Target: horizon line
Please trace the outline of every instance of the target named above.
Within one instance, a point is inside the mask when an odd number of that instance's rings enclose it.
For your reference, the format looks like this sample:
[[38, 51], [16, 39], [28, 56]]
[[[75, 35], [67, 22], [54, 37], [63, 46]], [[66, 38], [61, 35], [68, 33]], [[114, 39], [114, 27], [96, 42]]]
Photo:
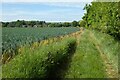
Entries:
[[[12, 21], [0, 21], [0, 22], [14, 22], [19, 20], [19, 21], [44, 21], [49, 23], [49, 22], [73, 22], [73, 21], [77, 21], [77, 22], [80, 21], [80, 20], [72, 20], [72, 21], [45, 21], [45, 20], [20, 20], [18, 19], [18, 20], [12, 20]], [[81, 19], [81, 20], [83, 20]]]

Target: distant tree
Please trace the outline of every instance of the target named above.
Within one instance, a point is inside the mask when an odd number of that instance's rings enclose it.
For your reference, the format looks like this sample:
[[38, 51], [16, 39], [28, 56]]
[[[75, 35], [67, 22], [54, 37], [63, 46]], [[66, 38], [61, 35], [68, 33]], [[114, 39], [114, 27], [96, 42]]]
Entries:
[[72, 25], [68, 22], [64, 22], [63, 25], [63, 27], [70, 27]]
[[30, 26], [32, 27], [36, 24], [35, 21], [30, 21]]
[[15, 27], [22, 27], [22, 24], [20, 20], [17, 20], [15, 23]]
[[72, 27], [76, 27], [80, 25], [79, 24], [77, 21], [73, 21], [71, 24]]
[[8, 22], [10, 23], [6, 26], [9, 27], [15, 27], [15, 22]]
[[50, 22], [49, 27], [55, 27], [55, 23], [51, 23]]
[[86, 21], [82, 20], [80, 20], [79, 23], [80, 27], [85, 27], [86, 23]]
[[10, 22], [2, 22], [2, 27], [7, 27], [9, 23]]

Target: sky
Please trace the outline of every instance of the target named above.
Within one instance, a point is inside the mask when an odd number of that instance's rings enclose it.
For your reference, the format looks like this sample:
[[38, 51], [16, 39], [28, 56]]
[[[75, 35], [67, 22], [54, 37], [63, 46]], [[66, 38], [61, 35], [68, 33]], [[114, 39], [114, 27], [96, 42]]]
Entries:
[[2, 18], [0, 20], [6, 22], [20, 20], [25, 20], [29, 21], [32, 20], [36, 20], [50, 22], [70, 22], [75, 20], [77, 21], [81, 20], [83, 15], [84, 15], [85, 11], [83, 9], [85, 5], [86, 4], [91, 2], [13, 2], [15, 1], [11, 2], [7, 2], [7, 1], [2, 3], [2, 11], [0, 15], [2, 15]]
[[2, 2], [90, 2], [94, 0], [92, 0], [2, 0]]

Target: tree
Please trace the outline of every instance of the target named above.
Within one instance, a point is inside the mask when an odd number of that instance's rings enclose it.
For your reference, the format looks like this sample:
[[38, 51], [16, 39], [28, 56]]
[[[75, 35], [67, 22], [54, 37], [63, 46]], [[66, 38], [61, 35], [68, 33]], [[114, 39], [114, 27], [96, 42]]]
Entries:
[[71, 24], [71, 26], [75, 27], [79, 26], [79, 23], [77, 21], [73, 21]]
[[79, 21], [80, 28], [81, 27], [85, 27], [86, 23], [86, 21], [83, 20]]
[[2, 27], [7, 27], [9, 23], [9, 22], [4, 23], [6, 22], [2, 22]]
[[72, 25], [70, 23], [66, 22], [65, 22], [61, 25], [64, 27], [70, 27]]
[[[88, 28], [96, 29], [102, 32], [108, 33], [109, 34], [115, 37], [116, 37], [120, 36], [120, 23], [119, 25], [120, 21], [120, 18], [119, 13], [120, 15], [119, 6], [120, 2], [92, 2], [90, 6], [90, 4], [88, 4], [83, 8], [87, 11], [86, 12], [82, 19], [86, 22], [85, 27]], [[95, 0], [97, 1], [99, 0]]]
[[15, 27], [15, 22], [11, 22], [6, 26], [9, 27]]
[[15, 27], [22, 27], [22, 24], [20, 20], [17, 20], [15, 23]]

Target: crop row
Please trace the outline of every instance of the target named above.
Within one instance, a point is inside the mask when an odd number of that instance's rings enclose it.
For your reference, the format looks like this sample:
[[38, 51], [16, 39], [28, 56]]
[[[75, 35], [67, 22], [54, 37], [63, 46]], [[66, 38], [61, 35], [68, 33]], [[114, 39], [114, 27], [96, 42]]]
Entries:
[[30, 45], [35, 42], [41, 42], [39, 41], [44, 40], [52, 37], [56, 37], [67, 34], [75, 32], [79, 30], [79, 28], [69, 27], [71, 28], [3, 28], [2, 31], [2, 42], [3, 40], [2, 45], [2, 53], [7, 53], [5, 52], [10, 53], [12, 53], [16, 50], [21, 46], [26, 45]]

